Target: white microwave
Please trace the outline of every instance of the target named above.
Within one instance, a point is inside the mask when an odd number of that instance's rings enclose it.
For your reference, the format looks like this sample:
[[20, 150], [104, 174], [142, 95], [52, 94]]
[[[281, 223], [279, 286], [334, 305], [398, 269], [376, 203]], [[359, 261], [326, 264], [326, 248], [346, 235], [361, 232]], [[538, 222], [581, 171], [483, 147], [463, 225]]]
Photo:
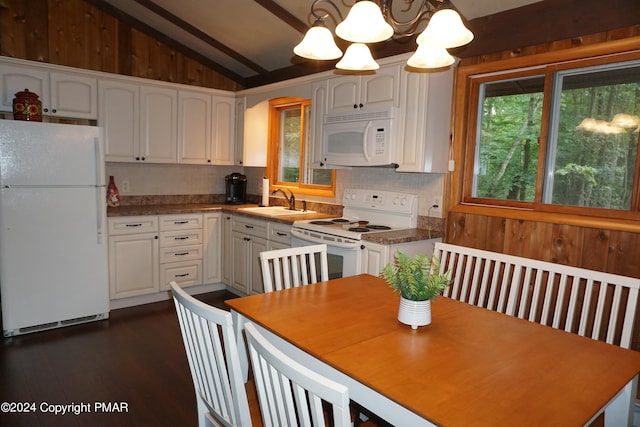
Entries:
[[326, 165], [345, 166], [386, 166], [395, 163], [394, 139], [396, 108], [389, 109], [330, 114], [325, 115], [323, 143], [324, 152], [323, 161]]

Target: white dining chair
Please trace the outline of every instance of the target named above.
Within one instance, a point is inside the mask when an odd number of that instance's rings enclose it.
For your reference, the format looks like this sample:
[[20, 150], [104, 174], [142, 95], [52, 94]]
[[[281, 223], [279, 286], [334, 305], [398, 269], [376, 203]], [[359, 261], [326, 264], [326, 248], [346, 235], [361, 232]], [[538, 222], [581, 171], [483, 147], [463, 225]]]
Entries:
[[299, 247], [295, 247], [269, 251], [260, 252], [260, 259], [263, 278], [264, 293], [315, 283], [328, 280], [328, 269], [327, 248], [327, 244], [319, 244]]
[[235, 336], [230, 312], [206, 304], [192, 297], [172, 281], [170, 285], [196, 394], [199, 426], [249, 427], [261, 425], [257, 398], [252, 380], [248, 382], [246, 388], [243, 381]]
[[262, 417], [265, 427], [281, 427], [285, 426], [320, 427], [331, 425], [338, 427], [351, 427], [350, 403], [348, 390], [346, 386], [335, 382], [304, 366], [281, 352], [262, 335], [251, 322], [245, 324], [245, 330]]

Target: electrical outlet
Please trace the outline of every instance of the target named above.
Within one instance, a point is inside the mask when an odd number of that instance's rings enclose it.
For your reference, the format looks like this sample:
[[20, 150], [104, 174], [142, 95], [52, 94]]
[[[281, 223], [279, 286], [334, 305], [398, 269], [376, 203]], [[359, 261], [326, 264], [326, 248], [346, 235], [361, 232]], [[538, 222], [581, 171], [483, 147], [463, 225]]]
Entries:
[[130, 182], [127, 180], [123, 180], [121, 183], [121, 189], [122, 193], [129, 193], [130, 191]]
[[441, 200], [437, 197], [433, 199], [433, 202], [431, 206], [429, 206], [428, 212], [428, 216], [441, 218], [442, 216], [442, 209]]

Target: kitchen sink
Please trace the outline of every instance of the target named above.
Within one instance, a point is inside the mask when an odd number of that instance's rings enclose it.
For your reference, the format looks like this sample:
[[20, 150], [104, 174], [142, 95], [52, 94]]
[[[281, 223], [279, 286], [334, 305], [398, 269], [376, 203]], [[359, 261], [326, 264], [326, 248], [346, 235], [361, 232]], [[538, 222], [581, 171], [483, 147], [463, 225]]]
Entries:
[[278, 216], [293, 215], [308, 214], [312, 214], [317, 212], [309, 210], [306, 211], [298, 210], [290, 210], [289, 208], [282, 206], [270, 206], [268, 207], [250, 207], [238, 208], [238, 210], [244, 212], [257, 214], [271, 217]]

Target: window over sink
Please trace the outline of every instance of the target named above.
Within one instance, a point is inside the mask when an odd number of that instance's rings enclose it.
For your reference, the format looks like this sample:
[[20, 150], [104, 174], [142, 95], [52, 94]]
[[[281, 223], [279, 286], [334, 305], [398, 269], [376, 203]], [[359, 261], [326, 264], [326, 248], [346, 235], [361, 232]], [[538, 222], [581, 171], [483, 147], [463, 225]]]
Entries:
[[311, 122], [311, 100], [297, 97], [283, 97], [270, 100], [269, 105], [269, 137], [266, 174], [270, 181], [271, 190], [278, 188], [289, 188], [297, 194], [302, 194], [330, 197], [335, 197], [335, 171], [331, 169], [325, 169], [313, 168], [310, 161], [312, 132], [310, 128]]

